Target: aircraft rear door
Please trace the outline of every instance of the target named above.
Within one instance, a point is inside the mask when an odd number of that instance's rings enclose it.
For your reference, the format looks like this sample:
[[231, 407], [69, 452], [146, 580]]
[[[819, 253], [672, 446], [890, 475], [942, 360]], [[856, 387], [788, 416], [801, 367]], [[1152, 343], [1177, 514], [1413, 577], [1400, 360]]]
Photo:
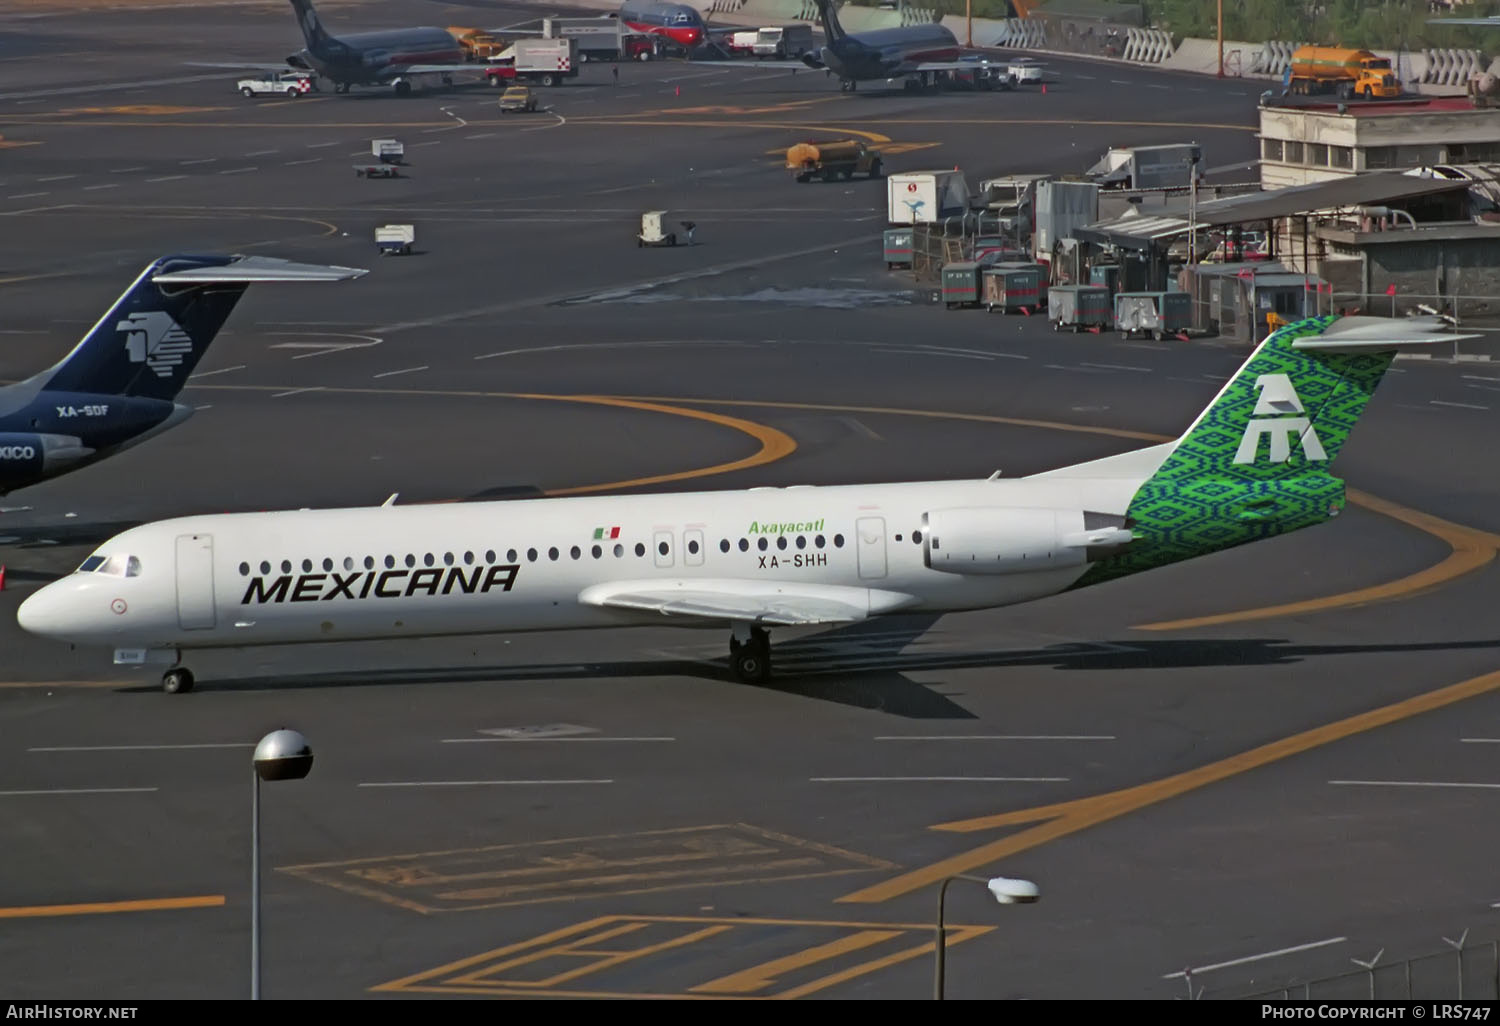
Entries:
[[176, 588], [180, 628], [186, 630], [214, 628], [216, 621], [214, 594], [213, 547], [211, 534], [179, 535], [176, 540]]
[[858, 519], [856, 525], [856, 539], [859, 577], [867, 579], [882, 578], [886, 576], [887, 567], [884, 517], [864, 517]]
[[672, 531], [658, 531], [654, 532], [653, 553], [656, 568], [668, 568], [673, 566], [672, 541], [673, 537]]

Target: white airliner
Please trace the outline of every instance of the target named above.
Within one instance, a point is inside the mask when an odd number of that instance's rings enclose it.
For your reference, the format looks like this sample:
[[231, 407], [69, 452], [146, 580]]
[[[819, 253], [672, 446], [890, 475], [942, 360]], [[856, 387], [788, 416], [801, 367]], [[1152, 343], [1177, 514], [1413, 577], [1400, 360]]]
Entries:
[[740, 680], [759, 682], [770, 672], [769, 626], [847, 623], [885, 614], [969, 610], [1027, 601], [1324, 522], [1343, 507], [1344, 483], [1327, 471], [1398, 348], [1453, 342], [1439, 321], [1330, 316], [1299, 322], [1270, 335], [1178, 441], [1022, 478], [529, 500], [194, 516], [145, 524], [109, 539], [72, 574], [43, 588], [20, 605], [18, 621], [28, 632], [78, 644], [113, 646], [116, 664], [171, 664], [162, 681], [166, 692], [189, 691], [194, 681], [181, 653], [205, 648], [674, 623], [729, 625], [731, 669]]

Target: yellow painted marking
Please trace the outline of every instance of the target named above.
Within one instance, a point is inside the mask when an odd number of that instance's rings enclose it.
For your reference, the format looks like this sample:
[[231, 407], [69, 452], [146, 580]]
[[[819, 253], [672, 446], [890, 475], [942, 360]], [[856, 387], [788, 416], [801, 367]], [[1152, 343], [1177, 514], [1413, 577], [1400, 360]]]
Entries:
[[[376, 992], [410, 992], [488, 996], [579, 997], [642, 999], [789, 999], [815, 992], [898, 963], [933, 953], [933, 924], [847, 922], [835, 920], [788, 920], [754, 917], [706, 917], [658, 915], [606, 915], [372, 987]], [[649, 955], [698, 943], [750, 926], [853, 931], [849, 936], [690, 988], [687, 993], [643, 993], [553, 989], [552, 979], [562, 982]], [[927, 939], [923, 943], [831, 973], [785, 991], [760, 995], [750, 993], [774, 985], [776, 977], [855, 951], [862, 950], [912, 932]], [[545, 981], [495, 979], [498, 972], [551, 957], [608, 958], [609, 964], [592, 963]], [[697, 927], [694, 931], [645, 948], [622, 950], [591, 950], [585, 947], [661, 923]], [[995, 926], [947, 925], [947, 948], [993, 931]]]
[[859, 136], [873, 143], [882, 144], [891, 142], [890, 137], [874, 131], [843, 126], [781, 122], [768, 122], [713, 120], [652, 120], [631, 116], [629, 120], [594, 120], [590, 118], [569, 118], [569, 124], [616, 125], [623, 126], [656, 126], [734, 128], [751, 128], [771, 130], [803, 132], [812, 131], [848, 136]]
[[863, 930], [821, 945], [689, 988], [696, 993], [729, 994], [746, 994], [772, 986], [779, 977], [797, 969], [868, 947], [901, 936], [902, 931]]
[[31, 281], [47, 279], [65, 276], [67, 272], [53, 272], [45, 273], [0, 277], [0, 284], [12, 284]]
[[542, 950], [497, 966], [454, 978], [451, 982], [460, 985], [466, 984], [491, 985], [485, 978], [504, 969], [552, 958], [569, 956], [594, 959], [594, 961], [541, 980], [500, 980], [501, 985], [543, 989], [569, 982], [590, 974], [603, 971], [650, 955], [696, 943], [730, 931], [733, 927], [726, 925], [713, 925], [651, 945], [620, 952], [589, 951], [579, 945], [611, 939], [644, 929], [649, 923], [637, 922], [623, 925], [581, 938], [573, 944]]
[[[807, 100], [786, 102], [781, 104], [762, 106], [734, 106], [714, 105], [691, 107], [664, 108], [651, 113], [663, 115], [694, 114], [711, 114], [742, 115], [776, 113], [796, 110], [810, 106], [832, 102], [843, 102], [846, 98], [835, 95]], [[642, 114], [625, 114], [623, 115], [590, 115], [587, 120], [609, 120], [625, 117], [638, 117]]]
[[8, 140], [0, 135], [0, 149], [17, 148], [31, 146], [42, 145], [41, 141]]
[[0, 907], [0, 919], [68, 916], [215, 907], [222, 907], [225, 903], [224, 895], [207, 895], [203, 896], [113, 902], [11, 907]]
[[61, 115], [86, 114], [98, 115], [109, 114], [154, 116], [212, 112], [231, 109], [227, 107], [196, 107], [147, 104], [148, 105], [129, 105], [70, 108], [54, 112]]
[[841, 902], [882, 902], [938, 883], [946, 876], [969, 871], [1143, 808], [1312, 749], [1500, 689], [1500, 670], [1327, 724], [1173, 776], [1105, 794], [1017, 811], [935, 825], [932, 829], [957, 832], [971, 832], [1034, 823], [1041, 824], [837, 899]]

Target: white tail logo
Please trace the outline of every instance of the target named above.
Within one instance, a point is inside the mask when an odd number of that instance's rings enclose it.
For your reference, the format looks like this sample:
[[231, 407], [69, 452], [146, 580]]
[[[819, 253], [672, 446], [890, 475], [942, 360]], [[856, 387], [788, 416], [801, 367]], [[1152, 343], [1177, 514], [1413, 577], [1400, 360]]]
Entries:
[[1256, 381], [1259, 397], [1253, 412], [1256, 418], [1249, 421], [1233, 462], [1237, 464], [1247, 464], [1256, 462], [1262, 435], [1270, 440], [1270, 463], [1288, 462], [1291, 452], [1290, 437], [1297, 436], [1307, 459], [1325, 461], [1328, 457], [1308, 417], [1304, 416], [1261, 418], [1265, 414], [1305, 413], [1304, 407], [1288, 376], [1284, 374], [1260, 375]]
[[181, 365], [193, 346], [192, 338], [164, 311], [149, 311], [131, 314], [128, 318], [117, 323], [116, 330], [125, 333], [125, 347], [129, 361], [133, 363], [146, 363], [159, 378], [169, 378], [173, 368]]

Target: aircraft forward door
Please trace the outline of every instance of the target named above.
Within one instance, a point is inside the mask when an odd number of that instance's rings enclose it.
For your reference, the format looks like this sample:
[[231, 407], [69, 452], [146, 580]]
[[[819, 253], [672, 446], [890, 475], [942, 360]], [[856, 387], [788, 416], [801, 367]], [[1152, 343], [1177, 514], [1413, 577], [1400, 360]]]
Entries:
[[653, 546], [653, 554], [656, 568], [669, 568], [673, 566], [673, 558], [672, 547], [673, 535], [671, 531], [658, 531], [654, 533]]
[[704, 544], [702, 531], [697, 529], [691, 529], [684, 532], [684, 564], [688, 566], [701, 566], [704, 562]]
[[216, 624], [214, 593], [213, 546], [211, 534], [179, 535], [176, 540], [176, 588], [180, 628], [186, 630], [213, 628]]
[[860, 578], [869, 579], [884, 578], [887, 572], [884, 517], [866, 517], [857, 519], [856, 528], [858, 571]]

